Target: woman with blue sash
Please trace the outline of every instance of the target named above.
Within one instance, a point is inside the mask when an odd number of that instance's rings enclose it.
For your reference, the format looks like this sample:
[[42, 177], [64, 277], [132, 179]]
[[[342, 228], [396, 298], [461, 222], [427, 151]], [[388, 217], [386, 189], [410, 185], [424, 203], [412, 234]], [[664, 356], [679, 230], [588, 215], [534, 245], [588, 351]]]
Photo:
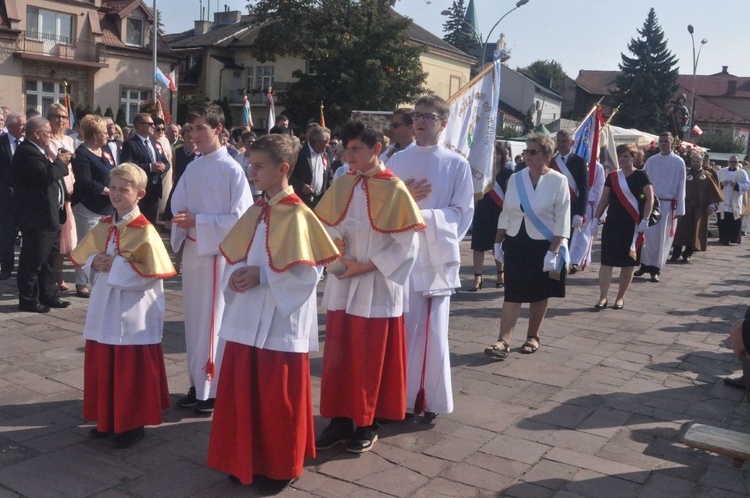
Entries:
[[565, 297], [565, 278], [569, 262], [569, 256], [566, 237], [570, 234], [570, 194], [566, 177], [548, 167], [555, 145], [550, 137], [540, 134], [532, 134], [526, 138], [526, 148], [523, 152], [526, 168], [512, 175], [509, 181], [502, 212], [499, 217], [495, 248], [495, 260], [505, 264], [505, 299], [503, 304], [499, 340], [485, 349], [485, 354], [496, 359], [505, 359], [510, 351], [509, 343], [519, 316], [522, 303], [529, 303], [529, 322], [526, 340], [520, 351], [527, 354], [536, 352], [540, 345], [539, 333], [547, 310], [548, 297]]

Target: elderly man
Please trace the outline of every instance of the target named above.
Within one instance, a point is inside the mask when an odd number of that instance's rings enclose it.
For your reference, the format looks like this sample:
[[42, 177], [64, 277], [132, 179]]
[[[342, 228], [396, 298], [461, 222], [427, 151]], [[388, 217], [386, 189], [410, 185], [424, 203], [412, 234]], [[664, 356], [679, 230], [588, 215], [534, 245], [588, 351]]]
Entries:
[[49, 121], [40, 117], [33, 117], [26, 123], [26, 140], [20, 143], [13, 157], [12, 166], [14, 186], [14, 204], [16, 209], [18, 225], [22, 231], [23, 243], [18, 264], [17, 281], [19, 293], [19, 311], [46, 313], [52, 308], [66, 308], [71, 304], [56, 297], [56, 267], [59, 254], [61, 224], [65, 222], [63, 177], [68, 175], [68, 168], [72, 155], [70, 151], [59, 151], [55, 160], [51, 162], [45, 151], [50, 141], [51, 129]]
[[308, 127], [307, 142], [301, 149], [293, 172], [290, 181], [296, 194], [311, 208], [315, 207], [332, 181], [332, 171], [330, 167], [327, 150], [330, 138], [330, 130], [318, 125]]
[[671, 132], [662, 132], [659, 137], [659, 145], [660, 153], [650, 157], [646, 162], [644, 169], [652, 183], [655, 196], [659, 198], [662, 216], [661, 220], [645, 232], [646, 244], [642, 250], [641, 261], [641, 267], [633, 275], [640, 276], [648, 272], [651, 276], [650, 282], [660, 282], [660, 271], [666, 262], [674, 238], [677, 218], [685, 214], [685, 193], [686, 169], [684, 161], [671, 150], [674, 140]]
[[14, 268], [14, 244], [16, 233], [12, 199], [13, 195], [13, 186], [12, 159], [25, 134], [26, 118], [22, 113], [12, 112], [7, 115], [5, 121], [8, 132], [0, 137], [0, 281], [9, 279]]
[[746, 172], [739, 165], [739, 157], [733, 154], [728, 161], [728, 167], [718, 171], [719, 186], [722, 190], [724, 201], [717, 214], [718, 218], [719, 242], [724, 245], [741, 242], [741, 219], [744, 208], [744, 193], [750, 190], [750, 181]]

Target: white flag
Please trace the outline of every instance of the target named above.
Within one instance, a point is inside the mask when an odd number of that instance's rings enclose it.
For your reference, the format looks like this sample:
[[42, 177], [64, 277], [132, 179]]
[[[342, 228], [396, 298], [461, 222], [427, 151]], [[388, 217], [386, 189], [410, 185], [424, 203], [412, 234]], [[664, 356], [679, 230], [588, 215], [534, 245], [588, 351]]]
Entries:
[[500, 62], [496, 60], [486, 73], [472, 85], [464, 90], [450, 105], [450, 115], [447, 126], [443, 133], [442, 138], [448, 148], [459, 153], [469, 161], [471, 167], [475, 193], [482, 194], [486, 188], [494, 183], [493, 167], [498, 106], [500, 91]]

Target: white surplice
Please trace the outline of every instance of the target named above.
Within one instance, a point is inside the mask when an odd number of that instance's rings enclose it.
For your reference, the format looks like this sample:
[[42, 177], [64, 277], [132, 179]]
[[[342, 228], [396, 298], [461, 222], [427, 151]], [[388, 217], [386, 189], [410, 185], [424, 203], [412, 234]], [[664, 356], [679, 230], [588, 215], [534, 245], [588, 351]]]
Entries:
[[[459, 243], [465, 235], [471, 223], [474, 211], [472, 178], [468, 161], [440, 144], [432, 146], [414, 146], [392, 156], [387, 166], [403, 181], [414, 179], [418, 181], [425, 179], [433, 187], [428, 197], [417, 202], [427, 227], [419, 233], [419, 254], [410, 278], [406, 312], [404, 318], [406, 334], [408, 372], [407, 377], [407, 407], [413, 407], [420, 385], [427, 343], [427, 354], [425, 379], [426, 411], [438, 413], [451, 413], [453, 405], [448, 336], [449, 326], [450, 296], [460, 285], [459, 273], [460, 265]], [[429, 321], [429, 338], [427, 334], [428, 315], [428, 300], [432, 300]]]
[[585, 222], [580, 230], [573, 230], [573, 236], [570, 245], [570, 250], [571, 264], [583, 267], [588, 266], [591, 261], [591, 251], [592, 237], [590, 231], [591, 224], [602, 195], [605, 181], [604, 167], [597, 161], [593, 185], [589, 185], [588, 201], [585, 213]]
[[[214, 354], [215, 376], [219, 375], [221, 354], [218, 340], [224, 306], [224, 298], [220, 286], [225, 266], [225, 260], [219, 251], [219, 245], [238, 219], [253, 204], [249, 185], [239, 164], [228, 155], [224, 146], [214, 152], [200, 157], [190, 163], [174, 190], [171, 206], [173, 214], [189, 209], [196, 217], [196, 226], [186, 231], [172, 224], [171, 244], [175, 253], [184, 243], [183, 262], [183, 292], [186, 344], [190, 385], [196, 387], [196, 395], [199, 400], [213, 398], [218, 384], [217, 377], [210, 383], [205, 368], [212, 350]], [[211, 335], [213, 315], [213, 337]]]
[[[645, 233], [645, 244], [642, 249], [640, 262], [643, 265], [656, 267], [660, 269], [664, 267], [672, 245], [674, 237], [671, 232], [675, 218], [685, 214], [685, 193], [686, 169], [684, 161], [677, 154], [671, 153], [667, 155], [657, 154], [649, 158], [644, 166], [644, 170], [652, 184], [655, 197], [659, 198], [662, 217], [659, 223], [648, 228]], [[673, 213], [673, 200], [677, 202]]]
[[[728, 182], [726, 186], [722, 188], [724, 202], [720, 203], [719, 212], [723, 217], [725, 213], [735, 219], [739, 219], [745, 209], [744, 202], [744, 193], [750, 189], [750, 181], [746, 172], [741, 168], [737, 168], [733, 171], [726, 167], [718, 171], [719, 185], [723, 182]], [[737, 185], [737, 189], [728, 183], [733, 182]]]

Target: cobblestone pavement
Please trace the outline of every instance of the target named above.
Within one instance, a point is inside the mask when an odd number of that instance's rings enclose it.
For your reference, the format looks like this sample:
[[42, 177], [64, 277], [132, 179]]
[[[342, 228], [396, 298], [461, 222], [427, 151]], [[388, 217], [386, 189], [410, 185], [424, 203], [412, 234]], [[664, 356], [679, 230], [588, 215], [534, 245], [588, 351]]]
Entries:
[[[597, 264], [569, 278], [566, 298], [551, 301], [539, 351], [531, 356], [518, 353], [526, 329], [526, 307], [511, 345], [514, 350], [505, 362], [490, 361], [481, 352], [497, 335], [503, 291], [495, 289], [489, 254], [486, 262], [487, 286], [478, 293], [461, 292], [452, 299], [451, 350], [456, 412], [438, 417], [432, 426], [413, 420], [384, 425], [373, 451], [357, 457], [337, 448], [320, 452], [286, 496], [371, 496], [654, 497], [737, 497], [750, 495], [750, 464], [734, 469], [729, 458], [689, 449], [678, 441], [685, 424], [694, 421], [750, 432], [750, 404], [743, 402], [743, 392], [723, 386], [720, 379], [742, 368], [732, 356], [726, 340], [729, 324], [744, 314], [750, 293], [747, 246], [722, 247], [710, 238], [709, 253], [697, 253], [689, 265], [667, 265], [660, 284], [635, 279], [622, 310], [590, 311], [597, 298]], [[146, 439], [128, 450], [113, 450], [106, 441], [87, 439], [90, 424], [82, 420], [83, 342], [81, 337], [87, 302], [72, 295], [73, 307], [45, 315], [18, 313], [14, 280], [0, 282], [0, 497], [90, 496], [211, 497], [253, 496], [254, 488], [241, 486], [205, 466], [211, 419], [189, 410], [167, 409], [163, 426], [148, 428]], [[168, 281], [164, 349], [173, 401], [188, 388], [182, 317], [181, 278]], [[321, 353], [312, 358], [314, 396], [318, 399]], [[466, 288], [471, 278], [469, 242], [462, 244]], [[327, 421], [316, 415], [316, 429], [320, 432]], [[72, 281], [72, 269], [66, 266], [67, 282]]]

